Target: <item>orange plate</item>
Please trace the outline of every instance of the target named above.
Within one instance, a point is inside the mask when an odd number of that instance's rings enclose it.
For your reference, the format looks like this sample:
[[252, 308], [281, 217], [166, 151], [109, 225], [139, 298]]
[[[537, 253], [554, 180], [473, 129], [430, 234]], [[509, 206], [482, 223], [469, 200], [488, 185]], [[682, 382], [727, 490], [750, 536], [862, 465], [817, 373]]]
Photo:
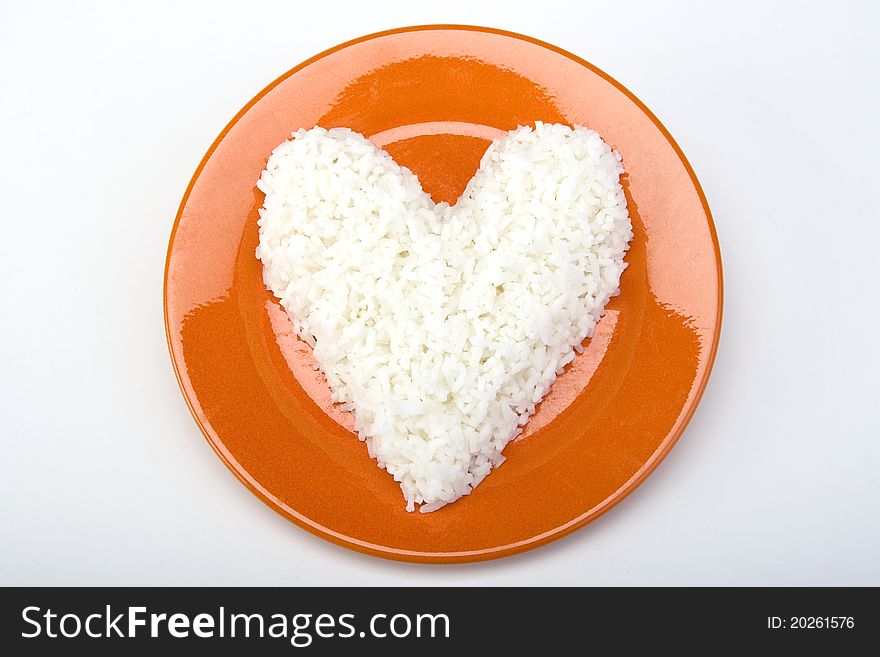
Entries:
[[[492, 29], [458, 26], [425, 26], [382, 32], [337, 46], [290, 70], [255, 97], [225, 128], [201, 162], [183, 198], [170, 241], [165, 277], [165, 320], [172, 360], [187, 403], [212, 447], [237, 477], [265, 503], [303, 528], [334, 543], [377, 556], [418, 562], [465, 562], [506, 556], [545, 544], [582, 526], [619, 502], [656, 467], [680, 435], [699, 401], [713, 362], [720, 330], [722, 288], [719, 250], [710, 212], [695, 175], [669, 133], [639, 100], [610, 77], [568, 52], [527, 37]], [[261, 266], [253, 254], [259, 237], [256, 223], [263, 196], [254, 186], [271, 150], [298, 128], [345, 126], [372, 138], [413, 171], [436, 201], [454, 201], [475, 171], [492, 134], [537, 121], [581, 124], [595, 129], [623, 156], [625, 186], [635, 233], [621, 287], [586, 350], [559, 379], [519, 440], [504, 450], [508, 460], [469, 496], [432, 514], [406, 513], [400, 487], [368, 457], [366, 446], [344, 427], [351, 419], [333, 408], [319, 376], [309, 370], [310, 352], [290, 334], [289, 322], [261, 281]]]

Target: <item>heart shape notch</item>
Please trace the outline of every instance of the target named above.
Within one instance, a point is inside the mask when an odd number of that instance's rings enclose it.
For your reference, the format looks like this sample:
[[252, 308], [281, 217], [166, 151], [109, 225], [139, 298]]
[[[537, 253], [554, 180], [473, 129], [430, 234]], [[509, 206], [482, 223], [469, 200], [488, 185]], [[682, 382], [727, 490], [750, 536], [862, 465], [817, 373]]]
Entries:
[[260, 241], [255, 255], [263, 262], [264, 281], [290, 316], [297, 335], [312, 346], [316, 364], [325, 373], [335, 401], [355, 414], [355, 426], [371, 455], [401, 486], [408, 510], [433, 511], [471, 492], [503, 459], [503, 448], [519, 433], [551, 385], [591, 335], [609, 299], [617, 294], [632, 229], [620, 180], [621, 158], [593, 130], [538, 122], [533, 127], [521, 127], [494, 141], [483, 156], [480, 167], [455, 205], [433, 203], [414, 174], [362, 136], [346, 128], [300, 130], [274, 150], [257, 184], [266, 197], [259, 218]]

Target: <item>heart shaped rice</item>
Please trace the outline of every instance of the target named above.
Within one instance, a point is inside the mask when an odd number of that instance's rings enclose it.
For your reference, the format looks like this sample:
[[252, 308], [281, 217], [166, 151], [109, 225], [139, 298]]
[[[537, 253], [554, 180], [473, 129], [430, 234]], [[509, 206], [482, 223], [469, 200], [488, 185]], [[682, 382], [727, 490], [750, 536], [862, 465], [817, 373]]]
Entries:
[[621, 159], [593, 130], [539, 122], [533, 127], [520, 127], [492, 143], [464, 193], [454, 206], [433, 203], [413, 174], [362, 136], [345, 128], [301, 130], [274, 150], [257, 184], [266, 197], [259, 218], [260, 240], [256, 255], [263, 263], [264, 281], [291, 317], [296, 333], [313, 347], [315, 360], [326, 376], [335, 401], [354, 412], [359, 437], [366, 442], [371, 456], [399, 482], [409, 510], [433, 511], [467, 494], [504, 460], [502, 449], [517, 435], [557, 377], [592, 333], [609, 299], [617, 293], [632, 230], [620, 181]]

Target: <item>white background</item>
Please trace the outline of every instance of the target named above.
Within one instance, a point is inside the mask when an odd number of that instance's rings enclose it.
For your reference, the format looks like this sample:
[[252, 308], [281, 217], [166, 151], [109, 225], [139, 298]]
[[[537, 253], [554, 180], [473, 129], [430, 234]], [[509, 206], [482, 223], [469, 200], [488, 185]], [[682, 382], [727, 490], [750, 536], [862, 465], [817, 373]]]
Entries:
[[[869, 3], [502, 2], [397, 2], [23, 3], [3, 0], [0, 12], [0, 310], [0, 584], [436, 584], [508, 585], [521, 584], [880, 584], [880, 473], [877, 327], [878, 157], [878, 17]], [[167, 355], [162, 316], [162, 281], [166, 245], [180, 198], [199, 160], [228, 119], [267, 83], [302, 60], [340, 42], [389, 27], [436, 22], [483, 24], [526, 33], [574, 52], [615, 76], [654, 110], [688, 154], [713, 208], [723, 253], [726, 290], [724, 329], [715, 369], [702, 404], [679, 444], [653, 476], [610, 514], [564, 540], [516, 558], [465, 566], [420, 566], [373, 559], [325, 543], [283, 520], [244, 489], [212, 453], [185, 407]]]

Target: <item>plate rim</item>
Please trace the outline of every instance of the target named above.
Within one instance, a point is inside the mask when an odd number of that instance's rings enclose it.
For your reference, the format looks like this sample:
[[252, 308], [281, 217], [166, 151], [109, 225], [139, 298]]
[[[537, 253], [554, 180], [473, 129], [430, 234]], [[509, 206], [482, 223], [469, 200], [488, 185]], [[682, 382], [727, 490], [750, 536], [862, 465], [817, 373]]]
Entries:
[[[600, 517], [625, 499], [653, 473], [678, 441], [692, 418], [703, 396], [713, 369], [721, 335], [724, 295], [721, 251], [713, 215], [702, 187], [688, 159], [669, 131], [652, 111], [630, 90], [610, 75], [584, 59], [564, 49], [542, 40], [516, 32], [490, 27], [462, 24], [425, 24], [399, 27], [371, 33], [340, 43], [309, 58], [281, 74], [250, 99], [232, 118], [213, 141], [200, 161], [186, 188], [178, 208], [169, 238], [165, 261], [163, 285], [163, 312], [167, 345], [176, 380], [189, 411], [209, 445], [230, 472], [254, 495], [275, 512], [315, 536], [339, 546], [368, 555], [396, 561], [431, 564], [458, 564], [503, 558], [531, 550], [565, 537]], [[664, 439], [661, 445], [623, 485], [599, 504], [566, 523], [546, 532], [511, 544], [478, 550], [450, 552], [430, 552], [406, 550], [377, 545], [341, 534], [301, 516], [293, 515], [273, 501], [239, 472], [240, 466], [232, 462], [216, 443], [220, 440], [203, 423], [187, 392], [174, 351], [168, 305], [168, 287], [171, 258], [178, 228], [191, 193], [205, 166], [227, 134], [254, 105], [285, 80], [318, 60], [350, 46], [390, 35], [421, 31], [471, 31], [508, 37], [534, 44], [562, 55], [591, 71], [619, 90], [645, 114], [669, 143], [684, 166], [697, 193], [706, 216], [714, 252], [717, 277], [717, 309], [711, 343], [704, 372], [698, 381], [696, 393], [685, 412]]]

